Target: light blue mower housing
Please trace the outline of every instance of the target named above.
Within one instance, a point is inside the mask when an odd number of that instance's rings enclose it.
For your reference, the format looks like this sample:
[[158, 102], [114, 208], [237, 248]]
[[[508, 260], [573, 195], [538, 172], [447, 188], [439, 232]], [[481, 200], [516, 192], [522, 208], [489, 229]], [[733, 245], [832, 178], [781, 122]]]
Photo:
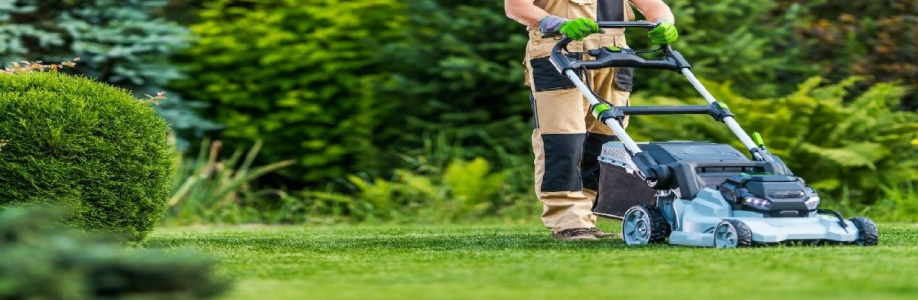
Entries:
[[[845, 220], [837, 213], [818, 209], [820, 199], [815, 190], [807, 186], [803, 180], [793, 175], [777, 175], [765, 171], [766, 164], [751, 160], [728, 145], [699, 142], [674, 142], [642, 143], [638, 146], [658, 161], [675, 170], [673, 184], [655, 189], [638, 172], [621, 142], [611, 142], [604, 145], [600, 161], [600, 185], [599, 196], [593, 211], [598, 215], [623, 220], [623, 238], [627, 244], [646, 244], [665, 240], [674, 245], [713, 247], [734, 247], [791, 242], [816, 243], [864, 244], [872, 233], [863, 231], [875, 230], [875, 225], [865, 219]], [[658, 232], [652, 232], [656, 221]]]

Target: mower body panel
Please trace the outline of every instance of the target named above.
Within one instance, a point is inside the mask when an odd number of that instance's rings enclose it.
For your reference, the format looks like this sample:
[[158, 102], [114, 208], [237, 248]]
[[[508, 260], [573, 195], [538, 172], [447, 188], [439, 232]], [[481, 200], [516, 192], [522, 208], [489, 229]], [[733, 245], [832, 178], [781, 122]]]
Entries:
[[726, 201], [720, 193], [713, 189], [705, 189], [700, 192], [696, 198], [691, 200], [677, 199], [671, 205], [674, 214], [664, 214], [673, 229], [668, 241], [672, 244], [689, 246], [714, 247], [714, 228], [722, 221], [726, 219], [733, 219], [741, 221], [747, 225], [752, 232], [752, 241], [758, 243], [778, 243], [790, 241], [827, 241], [843, 243], [853, 242], [857, 237], [857, 230], [852, 222], [844, 220], [847, 227], [843, 228], [837, 218], [819, 215], [814, 212], [804, 217], [793, 217], [781, 218], [769, 217], [762, 213], [740, 210], [734, 210], [732, 205]]
[[[828, 242], [850, 243], [856, 240], [858, 233], [856, 226], [850, 221], [817, 214], [814, 205], [804, 205], [807, 199], [818, 196], [799, 179], [790, 175], [745, 175], [774, 170], [764, 162], [752, 161], [729, 145], [700, 142], [679, 142], [641, 143], [639, 147], [650, 154], [659, 163], [671, 167], [674, 171], [675, 180], [672, 186], [662, 189], [650, 188], [621, 142], [612, 142], [605, 144], [600, 157], [599, 191], [593, 212], [600, 216], [621, 219], [629, 208], [636, 205], [649, 204], [657, 207], [670, 227], [669, 244], [708, 247], [714, 246], [714, 228], [725, 219], [739, 220], [746, 224], [752, 232], [752, 241], [756, 243], [778, 243], [791, 241]], [[772, 201], [774, 211], [759, 210], [743, 204], [739, 195], [739, 191]], [[723, 196], [731, 187], [730, 194], [733, 198], [727, 199]]]

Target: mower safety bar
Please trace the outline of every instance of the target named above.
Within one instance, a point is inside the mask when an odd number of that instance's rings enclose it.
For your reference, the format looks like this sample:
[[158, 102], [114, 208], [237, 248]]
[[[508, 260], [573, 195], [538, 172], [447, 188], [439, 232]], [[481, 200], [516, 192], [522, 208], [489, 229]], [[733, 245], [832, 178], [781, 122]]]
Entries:
[[655, 28], [660, 24], [659, 22], [639, 21], [621, 22], [623, 21], [604, 21], [600, 22], [597, 22], [600, 28], [644, 28], [648, 30], [651, 30]]
[[[550, 60], [560, 73], [570, 70], [589, 69], [599, 69], [613, 67], [627, 67], [649, 69], [657, 69], [670, 70], [678, 72], [682, 69], [691, 68], [690, 64], [684, 59], [680, 53], [674, 50], [667, 44], [660, 45], [664, 55], [659, 59], [649, 60], [637, 55], [636, 51], [629, 49], [622, 49], [618, 51], [614, 51], [605, 47], [598, 49], [589, 50], [588, 54], [596, 58], [593, 60], [584, 60], [568, 57], [561, 52], [574, 40], [565, 35], [555, 46], [552, 50]], [[656, 22], [641, 21], [626, 22], [614, 21], [610, 22], [597, 22], [599, 28], [643, 28], [649, 30], [656, 28], [660, 23]]]
[[627, 115], [688, 115], [692, 114], [697, 115], [708, 115], [718, 121], [722, 121], [728, 117], [732, 117], [733, 115], [726, 106], [719, 102], [709, 105], [666, 106], [620, 106], [610, 107], [608, 116], [620, 121]]
[[635, 50], [629, 49], [623, 49], [616, 51], [606, 48], [589, 50], [588, 54], [596, 58], [593, 60], [587, 61], [566, 56], [562, 52], [572, 40], [570, 37], [564, 36], [555, 46], [552, 50], [550, 60], [559, 72], [563, 73], [568, 70], [593, 69], [600, 69], [614, 67], [626, 67], [646, 69], [656, 69], [669, 70], [678, 72], [682, 69], [692, 68], [691, 66], [683, 57], [680, 53], [674, 50], [668, 44], [660, 45], [664, 55], [659, 59], [646, 59], [638, 55]]

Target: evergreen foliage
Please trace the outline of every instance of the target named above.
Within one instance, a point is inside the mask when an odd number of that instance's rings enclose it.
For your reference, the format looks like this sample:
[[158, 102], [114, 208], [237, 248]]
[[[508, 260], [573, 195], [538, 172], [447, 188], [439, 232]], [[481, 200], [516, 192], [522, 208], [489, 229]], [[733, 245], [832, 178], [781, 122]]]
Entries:
[[30, 72], [19, 74], [0, 74], [0, 140], [4, 141], [0, 157], [0, 206], [27, 203], [63, 203], [70, 206], [74, 214], [71, 225], [88, 228], [123, 232], [134, 239], [142, 239], [162, 218], [170, 190], [169, 184], [172, 168], [173, 150], [168, 138], [168, 127], [147, 103], [136, 100], [126, 91], [84, 78], [57, 73]]
[[374, 129], [378, 126], [381, 107], [393, 103], [381, 103], [370, 88], [381, 77], [380, 58], [374, 55], [382, 45], [393, 40], [393, 27], [405, 17], [398, 15], [399, 1], [389, 0], [354, 1], [332, 0], [313, 1], [308, 5], [295, 1], [214, 0], [200, 15], [200, 22], [190, 27], [200, 38], [179, 61], [189, 68], [189, 80], [179, 82], [176, 87], [188, 95], [214, 104], [207, 115], [227, 127], [220, 137], [229, 147], [240, 148], [264, 139], [265, 148], [258, 159], [264, 163], [296, 158], [297, 165], [280, 171], [293, 188], [304, 183], [316, 185], [361, 170], [372, 172], [378, 164]]
[[385, 149], [414, 156], [423, 155], [425, 133], [447, 133], [454, 142], [462, 145], [465, 160], [480, 156], [494, 162], [500, 158], [495, 155], [494, 146], [499, 145], [509, 152], [522, 154], [531, 152], [529, 141], [532, 115], [528, 89], [524, 88], [523, 67], [522, 62], [527, 38], [525, 27], [506, 17], [501, 1], [479, 0], [461, 1], [414, 0], [406, 2], [404, 15], [409, 16], [402, 30], [403, 39], [389, 42], [379, 54], [387, 63], [384, 68], [390, 75], [383, 85], [374, 87], [389, 109], [380, 114], [381, 122], [379, 137]]
[[[787, 82], [796, 83], [816, 74], [816, 67], [801, 63], [801, 51], [795, 30], [807, 12], [800, 4], [783, 5], [773, 0], [736, 0], [714, 1], [673, 0], [667, 2], [672, 8], [681, 37], [672, 46], [685, 56], [693, 66], [697, 76], [716, 81], [729, 81], [746, 96], [763, 97], [774, 96], [793, 91], [793, 85]], [[696, 94], [690, 86], [672, 84], [685, 81], [680, 74], [650, 70], [638, 70], [635, 74], [636, 91], [647, 90], [660, 95], [687, 96]], [[636, 49], [656, 49], [657, 45], [650, 45], [645, 30], [628, 30], [629, 45]]]
[[[169, 1], [161, 0], [0, 0], [0, 55], [6, 62], [19, 61], [65, 61], [75, 57], [82, 57], [82, 63], [73, 71], [126, 89], [139, 96], [146, 94], [154, 95], [165, 87], [169, 81], [181, 78], [181, 72], [167, 61], [171, 55], [187, 45], [188, 31], [181, 26], [155, 16]], [[201, 136], [204, 132], [220, 128], [215, 124], [199, 117], [193, 110], [200, 107], [200, 103], [184, 101], [177, 95], [172, 95], [156, 108], [180, 136]]]
[[[424, 132], [448, 130], [473, 141], [466, 144], [488, 153], [481, 138], [514, 141], [515, 149], [526, 151], [525, 135], [529, 105], [522, 84], [521, 53], [525, 40], [524, 30], [504, 16], [501, 3], [492, 1], [474, 1], [458, 4], [442, 4], [438, 1], [409, 1], [402, 5], [399, 1], [380, 0], [356, 2], [325, 0], [306, 5], [285, 1], [249, 1], [221, 0], [212, 2], [200, 15], [200, 21], [191, 28], [201, 39], [178, 60], [189, 67], [191, 77], [175, 85], [183, 93], [214, 104], [207, 114], [228, 128], [221, 133], [221, 140], [234, 147], [248, 145], [261, 138], [266, 144], [260, 159], [265, 162], [296, 158], [299, 165], [283, 170], [287, 184], [316, 186], [355, 173], [375, 174], [398, 167], [390, 152], [408, 152], [421, 147]], [[491, 37], [480, 32], [494, 32]]]

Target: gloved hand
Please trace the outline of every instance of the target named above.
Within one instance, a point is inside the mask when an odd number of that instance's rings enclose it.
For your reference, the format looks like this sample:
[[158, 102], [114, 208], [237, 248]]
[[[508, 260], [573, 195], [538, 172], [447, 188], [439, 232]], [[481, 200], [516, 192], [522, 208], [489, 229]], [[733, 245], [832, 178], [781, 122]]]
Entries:
[[677, 29], [673, 24], [668, 21], [662, 19], [657, 21], [661, 22], [657, 27], [647, 33], [648, 37], [651, 39], [652, 43], [659, 44], [669, 44], [677, 40], [679, 35]]
[[572, 20], [565, 19], [557, 16], [549, 15], [542, 19], [539, 24], [539, 28], [542, 33], [547, 36], [551, 36], [560, 33], [566, 35], [575, 40], [579, 41], [594, 33], [600, 33], [601, 31], [597, 23], [591, 19], [587, 18], [579, 18]]

